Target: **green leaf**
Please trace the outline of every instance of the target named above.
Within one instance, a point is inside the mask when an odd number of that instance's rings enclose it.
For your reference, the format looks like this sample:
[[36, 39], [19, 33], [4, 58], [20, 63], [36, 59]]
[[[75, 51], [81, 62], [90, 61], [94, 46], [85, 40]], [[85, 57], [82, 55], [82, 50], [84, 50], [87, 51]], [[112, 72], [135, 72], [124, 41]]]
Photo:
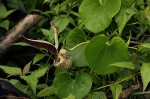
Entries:
[[126, 24], [131, 18], [133, 15], [137, 13], [137, 10], [133, 7], [129, 7], [131, 8], [122, 8], [115, 18], [116, 23], [118, 24], [119, 29], [119, 33], [121, 36], [122, 31], [124, 28]]
[[149, 77], [150, 67], [150, 63], [143, 63], [141, 69], [140, 73], [141, 73], [142, 80], [143, 84], [143, 92], [145, 90], [147, 86], [150, 81], [150, 75]]
[[122, 85], [118, 84], [111, 84], [110, 86], [110, 90], [111, 90], [113, 95], [113, 99], [118, 99], [119, 96], [122, 91]]
[[29, 87], [30, 86], [22, 84], [19, 80], [14, 79], [10, 79], [9, 82], [15, 86], [16, 88], [25, 93], [27, 93], [27, 91]]
[[107, 98], [104, 92], [94, 92], [90, 94], [86, 99], [107, 99]]
[[41, 60], [45, 57], [45, 54], [36, 54], [36, 55], [33, 59], [33, 64], [37, 64], [36, 63]]
[[45, 68], [41, 68], [32, 72], [31, 75], [32, 76], [36, 78], [39, 78], [43, 76], [47, 71], [48, 67], [43, 67]]
[[30, 76], [20, 76], [21, 78], [27, 82], [27, 83], [31, 88], [35, 95], [36, 93], [36, 88], [38, 81], [38, 79], [36, 77], [32, 76], [28, 75]]
[[9, 20], [5, 20], [0, 23], [0, 27], [5, 28], [3, 29], [9, 30]]
[[145, 16], [148, 20], [150, 23], [150, 6], [148, 6], [147, 8], [146, 6], [145, 12]]
[[1, 19], [5, 18], [15, 11], [17, 10], [10, 10], [8, 11], [1, 17], [0, 18]]
[[74, 30], [73, 28], [72, 32], [71, 30], [66, 39], [66, 46], [67, 48], [71, 48], [75, 46], [80, 43], [85, 42], [86, 38], [86, 36], [84, 32], [82, 30], [78, 29], [75, 28]]
[[138, 44], [138, 49], [136, 49], [142, 53], [148, 54], [150, 51], [150, 43], [143, 43], [139, 45]]
[[131, 62], [116, 62], [109, 65], [110, 66], [114, 66], [118, 67], [131, 69], [135, 69], [135, 67], [133, 63]]
[[74, 66], [81, 67], [88, 66], [88, 64], [85, 58], [84, 51], [87, 44], [87, 42], [83, 42], [85, 43], [81, 43], [74, 48], [69, 51], [69, 54], [72, 58], [72, 65]]
[[2, 1], [3, 0], [0, 0], [0, 19], [7, 11], [7, 10], [4, 5]]
[[128, 61], [129, 57], [129, 55], [128, 50], [124, 41], [119, 37], [115, 37], [110, 41], [107, 39], [109, 38], [103, 35], [99, 35], [101, 36], [94, 37], [87, 45], [85, 49], [85, 57], [88, 63], [89, 63], [89, 67], [95, 72], [98, 74], [108, 74], [116, 72], [118, 69], [118, 67], [110, 66], [109, 65], [116, 62]]
[[102, 31], [110, 25], [111, 21], [113, 16], [116, 15], [120, 8], [121, 4], [121, 0], [105, 0], [105, 3], [101, 5], [99, 1], [101, 0], [83, 0], [83, 2], [81, 4], [79, 8], [79, 12], [80, 16], [83, 21], [84, 24], [86, 28], [95, 33], [101, 32]]
[[41, 30], [44, 35], [45, 36], [49, 36], [50, 34], [50, 30], [45, 29], [41, 29]]
[[55, 90], [53, 86], [49, 86], [51, 87], [47, 87], [40, 91], [37, 95], [38, 97], [42, 97], [51, 95], [55, 94]]
[[12, 67], [8, 66], [0, 65], [0, 69], [1, 69], [6, 73], [10, 75], [21, 75], [22, 73], [21, 69], [17, 67]]
[[92, 85], [92, 81], [90, 76], [88, 74], [82, 73], [77, 74], [76, 78], [75, 79], [71, 79], [71, 75], [70, 74], [66, 72], [62, 72], [62, 73], [57, 74], [55, 78], [53, 83], [54, 87], [55, 88], [57, 93], [56, 93], [59, 98], [64, 98], [70, 95], [71, 94], [75, 96], [76, 98], [77, 99], [84, 99], [82, 98], [86, 96], [84, 95], [87, 95], [90, 90]]
[[26, 12], [23, 2], [21, 1], [23, 0], [7, 0], [8, 4], [9, 7], [12, 8], [20, 10], [24, 12], [25, 14]]
[[[70, 22], [69, 18], [65, 15], [60, 15], [53, 18], [55, 19], [52, 20], [55, 24], [58, 28], [59, 26], [59, 33], [63, 31], [69, 23]], [[52, 29], [52, 27], [50, 31], [53, 32]]]
[[8, 12], [4, 5], [2, 1], [3, 0], [0, 0], [0, 19], [6, 18], [8, 16], [16, 10], [10, 10]]
[[[64, 29], [65, 31], [65, 29], [69, 23], [70, 22], [69, 18], [65, 15], [60, 15], [55, 17], [53, 17], [55, 18], [51, 21], [54, 22], [57, 27], [59, 27], [59, 32], [58, 30], [59, 33], [63, 31]], [[49, 35], [50, 34], [48, 41], [52, 42], [54, 39], [54, 31], [52, 27], [51, 27], [50, 31]]]
[[149, 48], [150, 50], [150, 43], [143, 43], [138, 46], [139, 47]]
[[24, 72], [22, 74], [24, 75], [28, 73], [29, 73], [30, 67], [32, 62], [27, 63], [24, 67], [22, 72]]

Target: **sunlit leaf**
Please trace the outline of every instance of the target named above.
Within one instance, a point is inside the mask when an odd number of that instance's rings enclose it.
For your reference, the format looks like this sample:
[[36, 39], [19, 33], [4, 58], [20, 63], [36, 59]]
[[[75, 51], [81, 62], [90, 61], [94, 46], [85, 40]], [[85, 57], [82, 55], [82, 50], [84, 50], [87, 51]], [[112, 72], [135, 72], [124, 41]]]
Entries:
[[22, 73], [21, 68], [16, 67], [12, 67], [8, 66], [0, 65], [0, 69], [1, 69], [6, 73], [10, 75], [21, 75]]
[[55, 94], [55, 88], [52, 86], [48, 87], [47, 87], [41, 90], [37, 95], [39, 97], [47, 96]]
[[111, 90], [113, 95], [113, 99], [118, 99], [119, 96], [122, 90], [122, 85], [118, 84], [111, 84], [110, 87]]
[[36, 78], [42, 77], [47, 71], [48, 67], [43, 67], [45, 68], [41, 68], [32, 72], [31, 75], [32, 76]]
[[29, 88], [28, 85], [26, 85], [22, 84], [19, 80], [14, 79], [10, 79], [9, 82], [15, 86], [16, 88], [25, 93], [27, 93], [27, 89]]
[[36, 93], [36, 88], [38, 81], [38, 79], [36, 77], [32, 76], [28, 75], [30, 76], [19, 76], [28, 83], [28, 86], [29, 84], [31, 88], [35, 95]]
[[37, 64], [36, 63], [41, 60], [45, 57], [45, 54], [36, 54], [36, 55], [33, 59], [33, 64]]
[[145, 90], [148, 85], [150, 81], [150, 75], [149, 77], [150, 67], [150, 63], [143, 63], [141, 68], [141, 72], [140, 70], [142, 79], [143, 85], [143, 92]]
[[131, 69], [135, 69], [135, 67], [133, 63], [131, 62], [115, 62], [117, 63], [113, 63], [108, 66], [114, 66], [118, 67]]

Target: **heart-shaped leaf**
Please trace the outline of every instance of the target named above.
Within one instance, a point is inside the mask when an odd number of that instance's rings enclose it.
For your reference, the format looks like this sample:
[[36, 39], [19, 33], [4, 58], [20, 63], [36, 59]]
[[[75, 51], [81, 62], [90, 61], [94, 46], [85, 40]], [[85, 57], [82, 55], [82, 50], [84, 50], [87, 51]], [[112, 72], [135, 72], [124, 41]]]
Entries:
[[82, 4], [80, 5], [79, 12], [80, 16], [83, 21], [83, 22], [86, 27], [86, 28], [95, 33], [102, 31], [106, 28], [108, 27], [111, 22], [113, 16], [116, 15], [120, 8], [121, 4], [121, 0], [83, 0]]
[[107, 39], [109, 38], [103, 35], [99, 35], [101, 36], [98, 36], [92, 39], [87, 45], [85, 49], [85, 56], [87, 60], [88, 64], [89, 62], [89, 67], [95, 72], [98, 74], [109, 74], [114, 72], [118, 70], [118, 67], [112, 66], [108, 66], [111, 64], [117, 62], [121, 62], [128, 61], [129, 57], [129, 55], [128, 50], [124, 41], [119, 37], [115, 37], [110, 41]]
[[81, 43], [74, 48], [70, 50], [72, 51], [69, 51], [69, 54], [72, 58], [72, 60], [73, 64], [72, 62], [73, 66], [81, 67], [88, 66], [88, 64], [85, 58], [84, 51], [87, 44], [87, 42], [83, 42], [85, 43]]
[[92, 81], [90, 76], [88, 74], [82, 73], [77, 74], [76, 78], [75, 79], [71, 79], [71, 75], [70, 74], [66, 72], [62, 72], [62, 73], [57, 74], [54, 80], [53, 85], [54, 83], [54, 88], [56, 89], [57, 95], [60, 99], [67, 97], [71, 94], [75, 96], [76, 99], [83, 99], [84, 96], [87, 95], [90, 90], [92, 85]]
[[67, 48], [71, 48], [75, 46], [80, 43], [85, 42], [86, 38], [86, 36], [84, 32], [82, 30], [78, 29], [73, 29], [68, 35], [66, 41], [66, 46]]

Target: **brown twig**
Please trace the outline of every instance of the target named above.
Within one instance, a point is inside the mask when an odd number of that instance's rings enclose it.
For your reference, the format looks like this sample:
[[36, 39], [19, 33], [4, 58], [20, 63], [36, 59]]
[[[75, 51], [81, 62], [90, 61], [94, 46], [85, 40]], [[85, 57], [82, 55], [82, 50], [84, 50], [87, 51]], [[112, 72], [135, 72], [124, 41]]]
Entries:
[[19, 39], [19, 35], [22, 35], [26, 33], [30, 30], [31, 30], [31, 28], [39, 22], [42, 18], [42, 16], [38, 14], [30, 14], [28, 15], [23, 19], [13, 28], [9, 31], [8, 31], [6, 35], [0, 39], [0, 54], [3, 54], [13, 43]]
[[119, 99], [128, 99], [131, 94], [140, 88], [140, 84], [135, 84], [137, 85], [132, 85], [132, 86], [126, 89], [120, 94]]
[[119, 99], [129, 99], [130, 94], [131, 95], [141, 87], [141, 85], [139, 81], [137, 75], [136, 77], [135, 75], [134, 80], [136, 83], [137, 84], [133, 85], [130, 87], [122, 91], [119, 97]]

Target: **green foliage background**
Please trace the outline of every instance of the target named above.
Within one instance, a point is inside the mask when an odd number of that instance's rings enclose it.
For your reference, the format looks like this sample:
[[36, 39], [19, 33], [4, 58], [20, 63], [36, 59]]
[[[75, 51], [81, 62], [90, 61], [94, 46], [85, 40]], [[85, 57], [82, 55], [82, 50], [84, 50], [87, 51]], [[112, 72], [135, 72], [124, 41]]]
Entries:
[[[25, 36], [32, 39], [44, 40], [54, 44], [54, 37], [53, 30], [50, 26], [49, 22], [52, 21], [59, 27], [59, 39], [60, 47], [62, 46], [67, 49], [73, 61], [71, 68], [67, 71], [58, 69], [53, 66], [53, 61], [54, 57], [45, 49], [36, 48], [20, 41], [16, 41], [7, 52], [7, 53], [0, 57], [0, 79], [6, 79], [19, 89], [27, 94], [34, 99], [42, 98], [47, 99], [106, 99], [110, 97], [117, 99], [122, 91], [133, 85], [138, 83], [132, 78], [138, 77], [138, 81], [142, 85], [139, 90], [140, 92], [148, 90], [148, 85], [150, 81], [149, 73], [150, 69], [150, 4], [150, 0], [0, 0], [0, 37], [2, 37], [23, 18], [30, 13], [36, 13], [41, 14], [44, 18]], [[132, 96], [131, 99], [137, 99], [137, 96]], [[140, 98], [144, 98], [141, 95]]]

